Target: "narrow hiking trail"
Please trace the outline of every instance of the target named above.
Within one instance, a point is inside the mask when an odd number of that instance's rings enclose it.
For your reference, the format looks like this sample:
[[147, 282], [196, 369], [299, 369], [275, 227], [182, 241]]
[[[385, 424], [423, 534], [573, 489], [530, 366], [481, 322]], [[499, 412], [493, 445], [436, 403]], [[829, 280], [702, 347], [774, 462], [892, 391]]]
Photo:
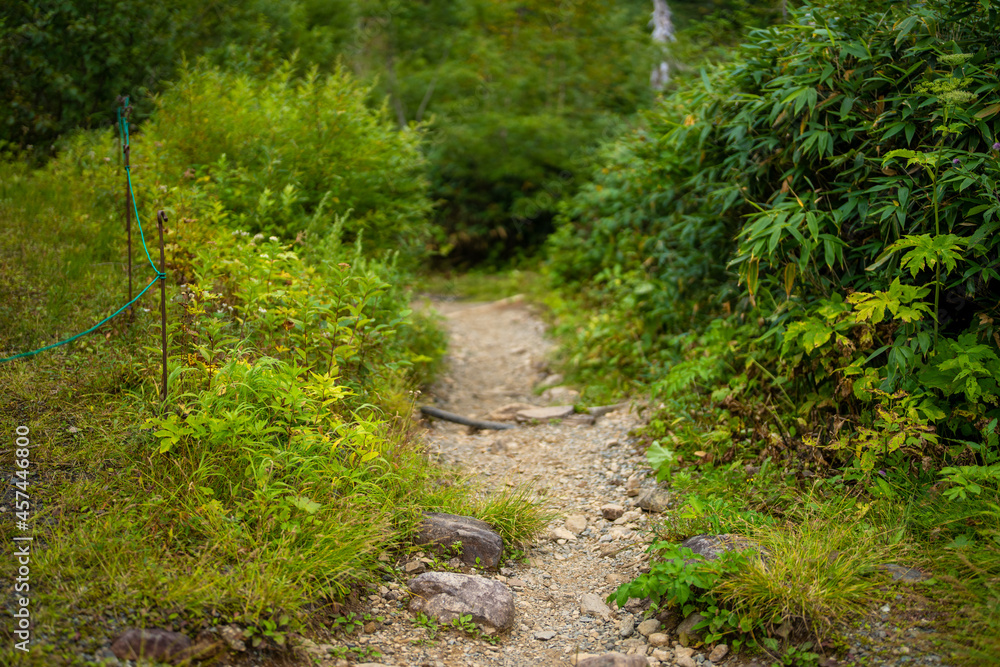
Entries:
[[[528, 483], [556, 516], [520, 562], [506, 564], [497, 572], [480, 573], [507, 585], [513, 593], [516, 611], [515, 627], [495, 645], [445, 628], [435, 635], [417, 624], [393, 584], [370, 596], [372, 613], [387, 618], [363, 642], [383, 655], [372, 664], [443, 667], [570, 665], [585, 654], [602, 654], [612, 651], [646, 654], [652, 648], [636, 627], [642, 620], [641, 613], [607, 608], [602, 601], [620, 584], [634, 577], [646, 561], [648, 515], [634, 505], [640, 487], [652, 487], [655, 481], [644, 477], [647, 466], [641, 454], [631, 443], [628, 432], [640, 424], [640, 417], [626, 405], [595, 418], [582, 414], [551, 423], [522, 424], [511, 430], [470, 432], [469, 428], [443, 421], [428, 421], [425, 442], [430, 455], [480, 477], [491, 489]], [[420, 402], [466, 416], [495, 420], [526, 406], [572, 405], [576, 393], [558, 385], [537, 396], [534, 388], [544, 381], [559, 381], [547, 373], [547, 359], [551, 349], [542, 321], [518, 298], [483, 304], [435, 301], [433, 306], [446, 317], [451, 349], [445, 374]], [[649, 657], [649, 665], [673, 665], [672, 641]], [[725, 664], [739, 664], [731, 657]]]
[[[368, 596], [368, 612], [374, 620], [351, 645], [357, 651], [377, 651], [381, 656], [357, 663], [369, 667], [509, 667], [571, 665], [584, 657], [614, 652], [637, 655], [634, 663], [656, 667], [759, 667], [760, 663], [716, 647], [684, 648], [678, 643], [677, 618], [642, 623], [644, 606], [632, 600], [624, 610], [606, 606], [602, 601], [622, 583], [635, 577], [647, 563], [651, 515], [636, 506], [644, 492], [657, 487], [644, 456], [628, 433], [643, 422], [633, 406], [622, 406], [595, 418], [583, 414], [547, 423], [529, 422], [504, 431], [472, 431], [465, 426], [437, 420], [427, 421], [424, 439], [429, 455], [481, 479], [489, 490], [529, 484], [554, 517], [520, 562], [507, 562], [497, 571], [458, 570], [501, 582], [513, 592], [516, 618], [513, 629], [494, 645], [443, 625], [436, 629], [420, 625], [409, 608], [406, 582], [388, 581]], [[545, 338], [545, 326], [526, 303], [515, 297], [488, 304], [434, 300], [432, 306], [445, 316], [450, 344], [445, 374], [418, 402], [469, 417], [508, 421], [512, 412], [532, 406], [572, 405], [577, 395], [547, 371], [552, 344]], [[860, 629], [850, 632], [851, 660], [829, 665], [945, 665], [937, 654], [900, 648], [928, 630], [893, 633], [884, 602], [900, 605], [900, 596], [887, 591], [887, 601], [873, 601], [873, 609], [881, 606], [881, 619], [874, 616]], [[408, 561], [397, 564], [401, 573], [437, 567], [419, 552]], [[555, 385], [536, 396], [536, 387]], [[343, 660], [321, 664], [348, 665]]]

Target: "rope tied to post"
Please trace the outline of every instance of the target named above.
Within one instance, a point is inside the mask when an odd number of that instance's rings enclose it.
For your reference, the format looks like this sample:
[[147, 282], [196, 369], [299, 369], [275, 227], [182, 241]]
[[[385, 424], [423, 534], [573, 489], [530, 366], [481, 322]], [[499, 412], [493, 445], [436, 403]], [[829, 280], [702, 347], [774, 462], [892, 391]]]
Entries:
[[[140, 218], [134, 195], [129, 165], [125, 159], [125, 168], [129, 192], [144, 251], [155, 276], [141, 292], [116, 311], [93, 326], [86, 330], [61, 341], [28, 352], [24, 352], [0, 359], [0, 363], [33, 356], [42, 352], [65, 345], [93, 332], [128, 309], [135, 303], [157, 282], [166, 279], [166, 272], [157, 266], [153, 261], [146, 243]], [[127, 113], [123, 113], [129, 108], [129, 97], [121, 98], [122, 104], [118, 109], [118, 123], [123, 157], [129, 152], [130, 146]], [[166, 216], [160, 212], [164, 220]]]

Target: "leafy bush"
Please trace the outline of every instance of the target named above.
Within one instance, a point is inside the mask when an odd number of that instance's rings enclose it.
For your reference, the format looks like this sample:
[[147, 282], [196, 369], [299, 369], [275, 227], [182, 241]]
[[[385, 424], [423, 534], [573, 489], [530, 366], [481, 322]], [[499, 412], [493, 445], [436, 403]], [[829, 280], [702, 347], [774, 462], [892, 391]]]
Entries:
[[[356, 148], [357, 162], [333, 153], [293, 153], [294, 146], [256, 142], [264, 151], [281, 150], [303, 177], [345, 174], [338, 196], [369, 208], [355, 218], [299, 204], [278, 221], [300, 226], [294, 240], [234, 229], [238, 225], [271, 224], [270, 218], [241, 208], [260, 177], [252, 135], [237, 133], [238, 119], [225, 117], [215, 129], [242, 160], [227, 172], [245, 188], [242, 200], [215, 181], [217, 160], [200, 171], [177, 159], [176, 143], [202, 157], [188, 132], [205, 130], [200, 124], [154, 118], [132, 137], [132, 172], [137, 206], [153, 249], [152, 210], [168, 211], [165, 237], [168, 309], [169, 396], [165, 405], [159, 401], [159, 312], [145, 296], [132, 313], [71, 345], [1, 367], [11, 418], [28, 421], [53, 444], [36, 452], [53, 470], [90, 470], [51, 479], [55, 506], [79, 518], [42, 527], [54, 546], [39, 557], [53, 584], [43, 606], [56, 628], [66, 608], [144, 609], [143, 615], [187, 630], [221, 617], [254, 628], [253, 640], [281, 646], [290, 631], [384, 567], [375, 554], [401, 548], [425, 510], [459, 511], [491, 521], [510, 545], [528, 541], [548, 519], [524, 487], [492, 494], [431, 463], [409, 432], [416, 383], [429, 380], [444, 348], [443, 333], [433, 318], [410, 313], [406, 260], [415, 259], [400, 233], [372, 253], [360, 222], [421, 226], [426, 200], [417, 181], [410, 198], [367, 190], [360, 157], [389, 174], [420, 170], [415, 135], [388, 130], [363, 102], [363, 91], [342, 73], [314, 84], [310, 94], [331, 104], [313, 115], [341, 134], [341, 148]], [[64, 150], [41, 169], [6, 160], [0, 164], [0, 211], [11, 232], [0, 244], [3, 355], [25, 351], [81, 331], [125, 302], [122, 168], [112, 133], [92, 130], [67, 137]], [[279, 86], [245, 79], [261, 114], [285, 97], [292, 121], [308, 107]], [[143, 251], [133, 247], [137, 285], [151, 278]], [[272, 127], [283, 141], [298, 142], [295, 122]], [[202, 81], [231, 82], [220, 71], [205, 67]], [[46, 646], [36, 659], [50, 664], [60, 648]], [[166, 95], [159, 102], [190, 101], [195, 112], [206, 102]], [[79, 511], [122, 503], [114, 513]], [[248, 112], [248, 124], [258, 131], [260, 119]], [[300, 94], [309, 84], [284, 82]], [[31, 403], [28, 395], [45, 395], [48, 401]]]
[[[990, 398], [996, 378], [989, 366], [997, 356], [994, 336], [996, 263], [1000, 250], [991, 231], [998, 225], [999, 105], [989, 96], [1000, 50], [994, 8], [956, 0], [903, 6], [883, 2], [876, 11], [854, 5], [804, 6], [789, 25], [755, 32], [735, 60], [686, 83], [646, 117], [646, 127], [608, 149], [608, 162], [565, 210], [551, 246], [554, 284], [583, 291], [600, 315], [616, 324], [583, 336], [578, 348], [621, 346], [626, 373], [638, 366], [655, 379], [663, 365], [681, 355], [691, 329], [699, 330], [714, 318], [733, 317], [747, 325], [736, 337], [737, 357], [798, 406], [797, 416], [821, 424], [830, 412], [846, 413], [863, 426], [886, 420], [875, 397], [915, 406], [896, 413], [908, 454], [955, 455], [962, 447], [940, 448], [934, 430], [969, 439], [997, 414]], [[866, 467], [900, 447], [854, 443], [867, 452]], [[846, 443], [824, 430], [819, 439]]]
[[424, 251], [429, 206], [416, 133], [409, 131], [399, 132], [389, 125], [383, 111], [371, 111], [366, 105], [368, 91], [342, 69], [321, 77], [315, 69], [301, 79], [293, 77], [293, 63], [289, 62], [266, 78], [226, 71], [206, 65], [185, 69], [176, 83], [157, 99], [158, 113], [146, 128], [145, 148], [155, 155], [158, 172], [171, 183], [187, 180], [207, 196], [215, 198], [227, 213], [227, 223], [232, 227], [291, 239], [303, 231], [318, 239], [335, 229], [348, 242], [360, 238], [367, 250], [396, 250], [409, 262]]

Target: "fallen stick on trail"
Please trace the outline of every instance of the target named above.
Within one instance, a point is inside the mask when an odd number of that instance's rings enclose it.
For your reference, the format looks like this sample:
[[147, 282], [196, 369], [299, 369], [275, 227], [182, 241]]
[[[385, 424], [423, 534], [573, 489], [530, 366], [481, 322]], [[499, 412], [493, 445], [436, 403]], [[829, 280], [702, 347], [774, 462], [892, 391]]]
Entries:
[[497, 422], [472, 419], [436, 408], [423, 405], [420, 409], [423, 414], [440, 419], [468, 426], [479, 429], [490, 430], [503, 430], [515, 428], [512, 424]]

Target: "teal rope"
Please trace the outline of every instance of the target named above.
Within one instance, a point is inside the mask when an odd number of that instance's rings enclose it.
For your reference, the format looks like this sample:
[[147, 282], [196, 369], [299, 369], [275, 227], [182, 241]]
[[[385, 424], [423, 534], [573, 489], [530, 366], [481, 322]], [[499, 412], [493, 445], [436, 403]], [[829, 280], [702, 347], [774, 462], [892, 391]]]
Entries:
[[[137, 224], [139, 228], [142, 244], [150, 264], [156, 274], [155, 278], [134, 298], [115, 312], [92, 327], [65, 340], [28, 352], [17, 354], [0, 360], [0, 364], [20, 358], [30, 357], [37, 354], [72, 342], [95, 331], [109, 321], [122, 313], [136, 302], [157, 282], [166, 278], [166, 273], [158, 268], [153, 261], [146, 244], [134, 196], [129, 168], [126, 166], [127, 180], [135, 214]], [[122, 144], [123, 155], [129, 144], [128, 124], [122, 113], [122, 107], [118, 108], [118, 119], [120, 132], [123, 139]], [[124, 101], [124, 106], [129, 105], [127, 96]]]
[[17, 354], [0, 360], [0, 364], [20, 358], [29, 357], [44, 351], [67, 344], [83, 336], [93, 332], [128, 308], [142, 297], [147, 290], [160, 280], [166, 278], [164, 273], [158, 272], [157, 277], [152, 280], [136, 297], [117, 311], [89, 329], [63, 341], [52, 344], [33, 351]]
[[136, 222], [139, 229], [143, 247], [149, 262], [154, 271], [158, 274], [162, 273], [152, 260], [147, 246], [145, 240], [142, 226], [139, 217], [135, 198], [132, 189], [132, 185], [129, 168], [126, 166], [126, 171], [129, 189], [136, 218]]

